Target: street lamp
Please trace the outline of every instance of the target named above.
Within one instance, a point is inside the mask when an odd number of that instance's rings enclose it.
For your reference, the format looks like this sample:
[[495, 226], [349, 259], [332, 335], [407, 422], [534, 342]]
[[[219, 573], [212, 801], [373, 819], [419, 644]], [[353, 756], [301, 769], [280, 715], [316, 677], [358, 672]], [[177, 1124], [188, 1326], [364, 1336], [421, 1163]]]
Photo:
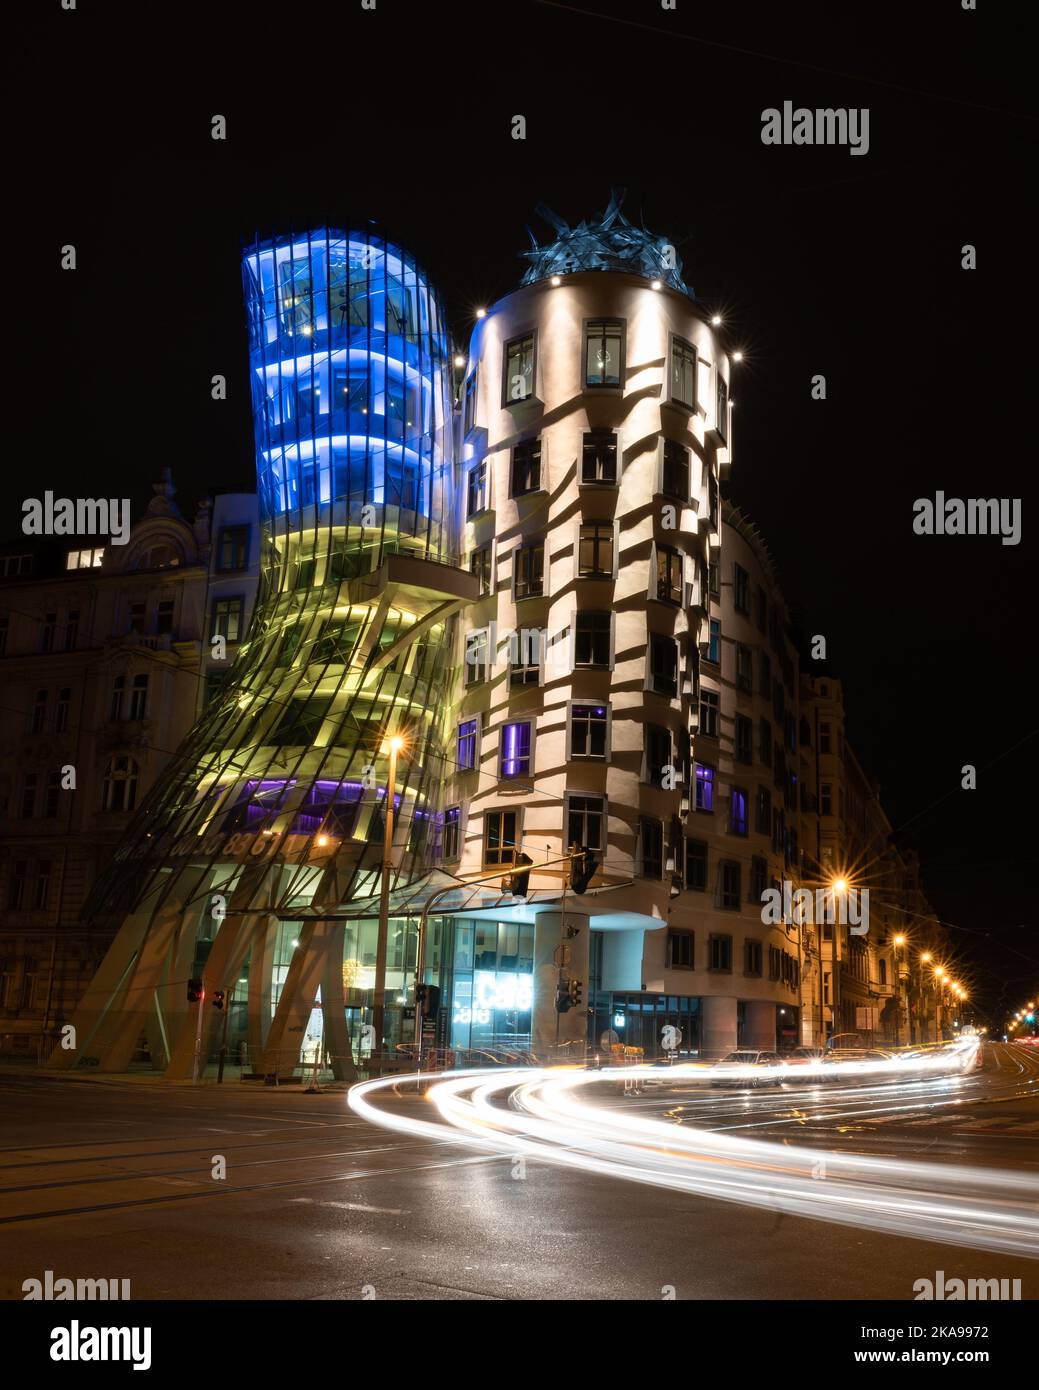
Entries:
[[901, 981], [901, 964], [899, 954], [900, 950], [905, 946], [906, 938], [903, 934], [894, 935], [893, 942], [895, 949], [894, 967], [895, 971], [895, 1043], [896, 1049], [900, 1044]]
[[381, 1074], [381, 1055], [384, 1042], [384, 1005], [388, 936], [389, 892], [394, 826], [394, 807], [397, 757], [405, 745], [405, 739], [399, 734], [384, 737], [380, 750], [389, 760], [386, 798], [376, 960], [373, 1001], [373, 1018], [374, 1042], [380, 1057], [371, 1069], [374, 1075]]
[[834, 903], [834, 918], [832, 938], [832, 1001], [831, 1010], [834, 1036], [843, 1026], [840, 1016], [840, 929], [838, 896], [847, 890], [848, 884], [846, 877], [838, 876], [831, 880], [831, 887]]

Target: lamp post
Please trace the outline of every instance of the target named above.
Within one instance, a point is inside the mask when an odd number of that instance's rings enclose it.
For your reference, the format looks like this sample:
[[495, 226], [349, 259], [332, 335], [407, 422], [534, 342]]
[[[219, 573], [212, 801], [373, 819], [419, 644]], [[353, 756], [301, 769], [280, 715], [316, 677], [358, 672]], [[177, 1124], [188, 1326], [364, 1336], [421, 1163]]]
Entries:
[[384, 738], [381, 751], [389, 756], [386, 800], [376, 959], [373, 999], [373, 1023], [375, 1047], [378, 1051], [378, 1058], [371, 1070], [374, 1075], [381, 1074], [381, 1055], [384, 1043], [385, 985], [388, 939], [389, 889], [394, 828], [394, 808], [396, 773], [398, 754], [404, 746], [404, 740], [399, 734]]
[[847, 887], [847, 880], [843, 877], [836, 877], [831, 882], [834, 904], [834, 918], [832, 940], [832, 1000], [831, 1011], [833, 1023], [833, 1035], [844, 1030], [840, 1016], [840, 918], [839, 895], [844, 893]]
[[893, 942], [895, 949], [894, 965], [895, 969], [895, 1047], [898, 1048], [900, 1044], [901, 979], [901, 951], [907, 941], [904, 935], [899, 934], [894, 937]]

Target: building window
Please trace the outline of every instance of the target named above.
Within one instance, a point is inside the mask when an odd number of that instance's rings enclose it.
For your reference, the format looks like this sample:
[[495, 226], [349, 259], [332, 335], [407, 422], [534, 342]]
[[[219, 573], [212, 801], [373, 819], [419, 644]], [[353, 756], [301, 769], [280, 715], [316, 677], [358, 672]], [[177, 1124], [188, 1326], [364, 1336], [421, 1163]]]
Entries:
[[505, 349], [505, 370], [504, 403], [508, 404], [527, 401], [534, 395], [534, 371], [535, 357], [534, 334], [530, 333], [509, 341]]
[[606, 706], [590, 704], [572, 704], [570, 715], [570, 758], [605, 758], [607, 753], [608, 711]]
[[10, 619], [9, 614], [0, 614], [0, 655], [7, 654], [10, 625]]
[[771, 661], [768, 653], [761, 649], [759, 653], [759, 693], [766, 698], [770, 698], [772, 690]]
[[614, 573], [614, 527], [612, 522], [594, 522], [580, 524], [578, 575], [583, 578], [612, 578]]
[[576, 666], [609, 667], [611, 659], [611, 613], [585, 610], [576, 613], [574, 625], [574, 660]]
[[760, 749], [759, 754], [760, 760], [766, 764], [771, 765], [773, 758], [773, 741], [771, 724], [767, 719], [761, 718], [759, 728]]
[[732, 936], [711, 934], [708, 943], [708, 970], [731, 973], [732, 967]]
[[605, 836], [606, 804], [603, 796], [571, 794], [567, 795], [567, 845], [576, 847], [602, 851], [606, 844]]
[[517, 813], [513, 811], [486, 811], [484, 815], [484, 863], [488, 865], [514, 865], [517, 846]]
[[57, 613], [45, 613], [41, 636], [41, 651], [48, 654], [54, 650], [57, 625]]
[[163, 600], [158, 603], [156, 619], [156, 633], [160, 635], [173, 633], [174, 600]]
[[745, 940], [744, 945], [744, 975], [760, 977], [762, 970], [762, 945], [759, 941]]
[[61, 787], [61, 772], [53, 772], [48, 774], [47, 783], [44, 794], [44, 817], [53, 819], [58, 815]]
[[656, 553], [656, 595], [658, 599], [677, 605], [681, 604], [683, 596], [682, 589], [683, 568], [681, 552], [666, 546], [658, 546]]
[[544, 596], [544, 543], [540, 541], [533, 544], [518, 548], [513, 553], [513, 595], [515, 600]]
[[690, 931], [669, 929], [667, 934], [666, 951], [666, 967], [672, 969], [683, 969], [692, 970], [694, 966], [694, 933]]
[[488, 633], [486, 629], [467, 634], [466, 639], [464, 685], [469, 686], [481, 683], [487, 679], [489, 646]]
[[509, 689], [527, 685], [540, 686], [541, 678], [541, 632], [535, 628], [530, 629], [525, 628], [509, 637]]
[[243, 619], [244, 601], [242, 597], [216, 599], [213, 610], [212, 636], [222, 636], [229, 642], [236, 642], [240, 640]]
[[108, 764], [103, 783], [102, 809], [106, 811], [119, 812], [132, 811], [136, 803], [138, 768], [134, 759], [124, 756], [112, 758]]
[[751, 719], [738, 713], [735, 717], [734, 738], [734, 756], [737, 762], [748, 763], [753, 763], [753, 723]]
[[75, 650], [78, 640], [78, 630], [80, 615], [79, 610], [69, 610], [66, 616], [64, 639], [65, 651]]
[[820, 813], [824, 816], [832, 816], [832, 784], [826, 783], [822, 783], [820, 790]]
[[756, 831], [761, 834], [767, 835], [771, 834], [772, 822], [772, 811], [771, 794], [768, 788], [758, 788], [756, 802]]
[[460, 806], [449, 807], [445, 812], [442, 845], [442, 860], [447, 861], [454, 861], [460, 858]]
[[748, 615], [750, 611], [749, 580], [749, 573], [738, 564], [734, 564], [734, 606], [737, 612]]
[[650, 690], [673, 698], [677, 695], [678, 685], [678, 647], [673, 637], [656, 634], [651, 634], [648, 654]]
[[501, 777], [506, 778], [529, 777], [531, 770], [532, 726], [530, 721], [515, 721], [506, 723], [503, 727], [501, 737]]
[[756, 591], [756, 620], [758, 628], [762, 633], [766, 633], [768, 629], [768, 603], [765, 589], [759, 585]]
[[466, 380], [464, 390], [464, 432], [467, 436], [474, 428], [476, 419], [477, 375], [475, 370]]
[[604, 429], [595, 429], [585, 433], [583, 437], [581, 476], [581, 482], [587, 484], [617, 485], [617, 468], [618, 442], [616, 432]]
[[620, 386], [622, 379], [623, 324], [620, 320], [595, 320], [587, 323], [585, 330], [585, 385], [590, 388]]
[[708, 649], [706, 660], [715, 665], [720, 665], [720, 619], [709, 619], [709, 634]]
[[741, 903], [741, 868], [739, 863], [735, 861], [725, 861], [721, 864], [719, 879], [720, 907], [729, 910], [739, 910]]
[[516, 445], [512, 452], [511, 481], [511, 492], [514, 497], [541, 490], [541, 439], [537, 438]]
[[714, 796], [715, 768], [698, 762], [695, 767], [695, 810], [714, 813]]
[[879, 982], [881, 986], [886, 986], [888, 982], [887, 979], [887, 960], [881, 957], [878, 962], [879, 970]]
[[708, 871], [708, 846], [706, 842], [690, 839], [686, 839], [686, 865], [685, 884], [687, 889], [698, 891], [705, 891], [707, 887]]
[[122, 710], [126, 680], [124, 676], [120, 675], [114, 678], [110, 699], [109, 718], [114, 721], [122, 719]]
[[672, 497], [686, 503], [689, 498], [689, 454], [687, 449], [672, 440], [665, 440], [663, 446], [662, 491], [664, 495]]
[[67, 730], [71, 699], [71, 688], [61, 688], [58, 692], [55, 714], [55, 733], [62, 733]]
[[753, 693], [753, 669], [752, 652], [750, 648], [742, 644], [736, 644], [736, 684], [738, 689], [746, 693]]
[[764, 894], [768, 887], [768, 867], [767, 862], [762, 856], [753, 856], [751, 860], [749, 892], [749, 901], [760, 906]]
[[723, 442], [727, 442], [728, 395], [726, 383], [719, 372], [717, 380], [717, 431]]
[[820, 754], [830, 754], [831, 750], [831, 725], [828, 723], [820, 723], [819, 746], [819, 750]]
[[30, 732], [35, 735], [42, 733], [45, 725], [48, 694], [47, 690], [38, 690], [35, 695], [31, 713]]
[[696, 353], [694, 346], [679, 338], [674, 337], [671, 344], [671, 400], [691, 410], [695, 409]]
[[699, 735], [707, 737], [718, 738], [718, 730], [719, 697], [718, 693], [702, 689], [700, 693], [699, 714]]
[[651, 785], [665, 789], [665, 782], [670, 780], [670, 773], [672, 769], [672, 749], [671, 734], [669, 730], [652, 724], [646, 724], [644, 730], [644, 741], [645, 759], [644, 780]]
[[491, 549], [489, 545], [475, 549], [470, 556], [470, 573], [478, 579], [480, 595], [485, 597], [491, 593]]
[[138, 674], [133, 677], [132, 687], [130, 691], [129, 710], [128, 718], [135, 721], [144, 720], [147, 700], [149, 678], [147, 674]]
[[489, 505], [488, 465], [485, 458], [469, 470], [467, 477], [467, 516], [472, 517], [486, 510]]
[[459, 723], [457, 733], [457, 764], [460, 771], [474, 770], [477, 766], [479, 727], [479, 721], [476, 717]]
[[661, 880], [663, 873], [663, 825], [661, 821], [651, 817], [640, 817], [641, 877]]
[[36, 813], [36, 806], [37, 790], [39, 782], [38, 773], [27, 773], [24, 779], [20, 812], [22, 819], [32, 819]]
[[29, 872], [29, 864], [27, 860], [17, 860], [12, 862], [8, 885], [7, 904], [9, 910], [18, 911], [22, 909], [26, 899], [26, 890]]
[[246, 525], [236, 525], [222, 528], [219, 535], [218, 550], [218, 569], [222, 572], [243, 570], [247, 568], [250, 528]]
[[748, 833], [748, 796], [746, 790], [733, 786], [730, 801], [730, 832], [744, 836]]

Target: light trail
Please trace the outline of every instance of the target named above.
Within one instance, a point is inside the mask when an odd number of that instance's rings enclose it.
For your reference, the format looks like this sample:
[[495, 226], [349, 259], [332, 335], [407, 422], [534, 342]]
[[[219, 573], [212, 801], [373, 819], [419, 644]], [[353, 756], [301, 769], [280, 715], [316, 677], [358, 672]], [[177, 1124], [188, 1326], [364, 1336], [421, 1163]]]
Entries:
[[[590, 1070], [560, 1067], [442, 1072], [423, 1078], [438, 1119], [425, 1119], [377, 1104], [389, 1089], [418, 1083], [415, 1075], [374, 1080], [352, 1087], [347, 1099], [352, 1111], [375, 1124], [412, 1136], [463, 1144], [515, 1158], [520, 1155], [606, 1177], [910, 1237], [1039, 1259], [1039, 1180], [1024, 1173], [849, 1153], [754, 1138], [688, 1123], [678, 1124], [594, 1100], [593, 1088], [607, 1086], [615, 1092], [626, 1082], [664, 1082], [670, 1087], [703, 1083], [706, 1069], [699, 1063], [666, 1068], [644, 1065]], [[880, 1082], [888, 1099], [918, 1099], [921, 1080], [944, 1081], [975, 1067], [977, 1043], [966, 1040], [915, 1058], [827, 1065], [825, 1071]], [[783, 1074], [814, 1097], [816, 1089], [802, 1068]], [[703, 1119], [713, 1104], [732, 1104], [721, 1097], [705, 1096], [695, 1102]]]

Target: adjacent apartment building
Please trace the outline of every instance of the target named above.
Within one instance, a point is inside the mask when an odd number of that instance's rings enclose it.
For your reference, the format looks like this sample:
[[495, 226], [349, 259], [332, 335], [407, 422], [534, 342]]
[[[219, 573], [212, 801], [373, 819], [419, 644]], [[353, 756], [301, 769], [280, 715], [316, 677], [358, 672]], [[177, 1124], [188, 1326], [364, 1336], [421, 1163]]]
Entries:
[[231, 663], [209, 639], [223, 634], [231, 658], [249, 621], [257, 584], [259, 543], [255, 494], [220, 494], [200, 504], [192, 522], [181, 516], [170, 477], [164, 475], [124, 547], [109, 544], [104, 536], [5, 547], [0, 557], [0, 677], [3, 713], [0, 733], [0, 1053], [35, 1056], [79, 1000], [110, 942], [110, 934], [80, 917], [88, 892], [110, 860], [135, 812]]

